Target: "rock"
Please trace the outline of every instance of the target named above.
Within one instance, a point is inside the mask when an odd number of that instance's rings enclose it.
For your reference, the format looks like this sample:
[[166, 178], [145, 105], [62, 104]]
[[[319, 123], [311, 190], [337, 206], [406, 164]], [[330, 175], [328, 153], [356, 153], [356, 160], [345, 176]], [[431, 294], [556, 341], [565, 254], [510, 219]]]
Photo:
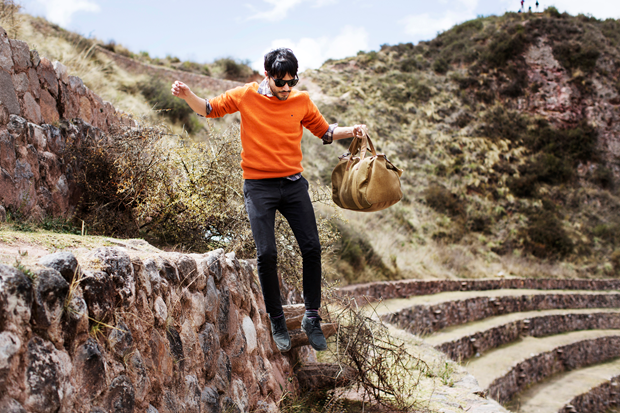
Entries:
[[147, 409], [146, 412], [147, 413], [159, 413], [159, 411], [154, 407], [150, 404], [149, 404]]
[[136, 398], [137, 401], [141, 402], [145, 400], [151, 388], [151, 384], [148, 372], [145, 366], [144, 361], [140, 352], [137, 350], [132, 353], [129, 361], [128, 370], [131, 380], [134, 385]]
[[208, 253], [207, 258], [207, 263], [211, 274], [213, 274], [217, 282], [221, 281], [222, 275], [222, 267], [220, 261], [220, 259], [223, 254], [223, 249], [218, 249]]
[[107, 404], [108, 408], [111, 413], [132, 413], [135, 409], [135, 394], [133, 386], [128, 377], [121, 375], [113, 380], [110, 386], [107, 397]]
[[158, 266], [154, 259], [149, 258], [144, 261], [144, 267], [145, 277], [148, 278], [148, 282], [150, 286], [153, 295], [157, 295], [161, 294], [161, 278]]
[[53, 68], [56, 74], [58, 80], [59, 80], [65, 83], [68, 83], [68, 74], [67, 67], [60, 62], [58, 61], [54, 61], [53, 64]]
[[6, 212], [6, 208], [5, 210], [4, 206], [0, 205], [0, 222], [6, 222], [6, 217], [7, 219]]
[[0, 100], [5, 108], [8, 110], [9, 114], [16, 115], [21, 115], [21, 110], [19, 104], [18, 99], [13, 83], [11, 75], [5, 72], [0, 70]]
[[201, 404], [202, 410], [206, 413], [221, 413], [221, 410], [219, 402], [219, 395], [216, 389], [209, 387], [205, 387], [201, 394]]
[[160, 275], [161, 278], [167, 280], [170, 284], [174, 286], [179, 285], [180, 281], [178, 271], [175, 265], [170, 261], [166, 258], [161, 257], [160, 261], [158, 266]]
[[184, 254], [176, 253], [168, 253], [163, 256], [175, 265], [177, 270], [177, 274], [178, 279], [173, 277], [169, 278], [165, 277], [170, 281], [174, 283], [179, 283], [183, 286], [190, 286], [192, 290], [196, 290], [195, 282], [199, 274], [196, 262], [194, 259]]
[[41, 89], [40, 84], [36, 70], [37, 69], [31, 68], [30, 68], [27, 75], [28, 77], [28, 81], [29, 87], [28, 89], [35, 98], [38, 99], [40, 98]]
[[9, 133], [5, 131], [5, 132], [0, 133], [0, 167], [4, 168], [4, 169], [13, 173], [15, 168], [16, 157], [15, 144], [15, 140], [13, 136]]
[[166, 335], [168, 339], [171, 353], [176, 363], [179, 367], [182, 372], [185, 366], [185, 359], [183, 347], [183, 344], [181, 340], [180, 335], [173, 325], [169, 325], [166, 330]]
[[201, 292], [197, 292], [191, 293], [188, 291], [186, 289], [183, 295], [184, 313], [188, 315], [195, 329], [197, 330], [204, 324], [205, 320], [205, 299]]
[[357, 373], [353, 368], [346, 366], [341, 366], [340, 364], [320, 363], [307, 363], [296, 371], [296, 376], [302, 389], [311, 390], [325, 390], [348, 386], [355, 378]]
[[30, 50], [30, 59], [33, 67], [36, 68], [40, 63], [41, 59], [37, 50]]
[[77, 386], [81, 400], [92, 400], [98, 397], [106, 388], [106, 372], [104, 356], [101, 349], [96, 341], [89, 337], [87, 341], [76, 349], [74, 357], [74, 369]]
[[230, 294], [227, 286], [223, 286], [225, 287], [220, 290], [219, 309], [217, 321], [221, 340], [227, 342], [230, 330], [230, 310], [231, 306], [230, 299]]
[[28, 69], [31, 65], [29, 48], [27, 43], [23, 41], [14, 39], [9, 40], [12, 51], [14, 66], [14, 71], [24, 71]]
[[224, 397], [221, 404], [223, 410], [227, 413], [241, 413], [243, 412], [237, 404], [229, 397]]
[[14, 136], [17, 141], [26, 145], [28, 136], [28, 122], [23, 118], [19, 116], [15, 115], [10, 115], [9, 122], [7, 126], [8, 131]]
[[20, 271], [12, 267], [0, 263], [0, 330], [13, 332], [21, 336], [27, 331], [31, 316], [31, 308], [34, 294], [32, 281]]
[[238, 374], [244, 373], [246, 356], [247, 344], [243, 330], [240, 325], [235, 334], [232, 336], [230, 344], [228, 345], [227, 352], [231, 360], [232, 371]]
[[232, 385], [232, 393], [233, 399], [236, 405], [240, 408], [241, 412], [245, 412], [249, 411], [249, 398], [248, 393], [246, 387], [242, 381], [238, 379], [235, 379]]
[[12, 52], [7, 34], [5, 30], [0, 27], [0, 68], [4, 71], [8, 73], [13, 72], [14, 64], [12, 56]]
[[40, 108], [43, 121], [48, 124], [51, 124], [59, 121], [60, 117], [57, 106], [57, 103], [54, 97], [46, 90], [41, 90], [40, 95]]
[[47, 58], [43, 57], [40, 62], [39, 66], [37, 68], [37, 72], [39, 79], [42, 88], [48, 91], [54, 98], [58, 98], [59, 94], [59, 87], [57, 78], [52, 64]]
[[7, 397], [0, 400], [0, 411], [4, 413], [27, 413], [27, 412], [20, 403], [9, 397]]
[[65, 347], [70, 348], [73, 341], [83, 336], [88, 336], [89, 324], [87, 304], [82, 297], [74, 294], [68, 304], [66, 311], [63, 312], [62, 319], [62, 329]]
[[49, 337], [55, 343], [63, 344], [63, 338], [61, 320], [66, 297], [69, 292], [69, 285], [65, 279], [63, 279], [59, 272], [50, 268], [38, 270], [35, 285], [35, 291], [32, 320], [34, 327]]
[[195, 376], [191, 375], [187, 375], [185, 378], [185, 409], [184, 411], [188, 413], [200, 413], [201, 410], [200, 405], [201, 397], [201, 393], [198, 380]]
[[121, 319], [117, 324], [111, 332], [108, 337], [108, 342], [110, 347], [114, 354], [122, 360], [134, 347], [134, 341], [131, 332], [125, 323]]
[[150, 297], [152, 293], [152, 288], [150, 275], [149, 271], [146, 270], [145, 265], [138, 257], [131, 257], [132, 266], [133, 266], [134, 277], [136, 281], [138, 288], [143, 290], [146, 294], [146, 295]]
[[216, 375], [213, 381], [219, 393], [226, 393], [229, 388], [232, 376], [232, 370], [230, 360], [228, 356], [224, 351], [225, 350], [220, 350], [218, 354], [216, 369]]
[[24, 93], [28, 91], [29, 87], [29, 81], [28, 74], [26, 73], [17, 73], [19, 74], [14, 74], [12, 77], [14, 88], [16, 92], [19, 96], [23, 96]]
[[155, 318], [160, 326], [165, 326], [167, 321], [168, 315], [167, 307], [161, 296], [157, 296], [156, 301], [155, 299], [154, 306]]
[[216, 372], [216, 362], [220, 347], [220, 342], [214, 324], [206, 323], [199, 335], [199, 341], [204, 357], [204, 362], [205, 378], [209, 380], [213, 378]]
[[78, 262], [73, 253], [64, 251], [47, 255], [39, 259], [38, 263], [43, 266], [54, 269], [59, 272], [68, 283], [72, 283], [76, 275], [79, 280], [79, 271]]
[[242, 325], [243, 333], [244, 333], [247, 345], [247, 351], [249, 355], [258, 347], [256, 330], [253, 322], [251, 318], [247, 315], [243, 317]]
[[164, 382], [171, 379], [173, 374], [173, 361], [167, 347], [166, 341], [155, 328], [153, 329], [149, 343], [151, 352], [149, 361], [154, 369], [159, 372], [164, 379]]
[[207, 281], [207, 285], [205, 295], [205, 315], [208, 320], [212, 322], [215, 322], [217, 318], [219, 309], [219, 292], [215, 286], [214, 279], [212, 275], [210, 275]]
[[6, 381], [9, 375], [11, 369], [11, 365], [15, 355], [20, 349], [22, 343], [18, 336], [8, 331], [0, 332], [0, 388], [6, 388]]
[[95, 250], [87, 257], [90, 266], [96, 267], [109, 275], [114, 284], [116, 298], [127, 308], [133, 304], [135, 299], [135, 282], [131, 260], [129, 256], [124, 250], [114, 247], [103, 247]]
[[115, 302], [115, 294], [114, 285], [110, 277], [107, 273], [100, 271], [91, 272], [85, 271], [81, 283], [83, 288], [84, 298], [88, 307], [88, 311], [91, 318], [102, 322], [106, 321], [111, 317]]
[[23, 99], [23, 108], [22, 112], [27, 119], [33, 122], [38, 123], [42, 123], [42, 117], [41, 110], [39, 106], [36, 101], [29, 92], [25, 92]]
[[64, 399], [69, 393], [66, 386], [70, 384], [66, 375], [66, 371], [71, 369], [71, 361], [66, 353], [58, 352], [50, 342], [46, 341], [35, 335], [27, 344], [26, 359], [25, 390], [26, 390], [24, 407], [29, 411], [45, 413], [57, 412], [61, 409]]
[[[34, 145], [34, 146], [41, 156], [45, 156], [44, 154], [47, 150], [47, 137], [45, 129], [36, 124], [30, 123], [28, 125], [29, 142]], [[48, 154], [52, 157], [57, 158], [54, 154]]]

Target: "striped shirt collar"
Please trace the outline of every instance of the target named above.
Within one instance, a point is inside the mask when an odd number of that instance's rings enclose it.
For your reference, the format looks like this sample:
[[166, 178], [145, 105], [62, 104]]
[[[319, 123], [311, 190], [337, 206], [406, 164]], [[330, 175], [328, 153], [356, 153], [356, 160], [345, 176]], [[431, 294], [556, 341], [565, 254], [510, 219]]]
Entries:
[[266, 77], [260, 84], [257, 91], [260, 94], [269, 97], [273, 97], [273, 94], [269, 85], [269, 78]]

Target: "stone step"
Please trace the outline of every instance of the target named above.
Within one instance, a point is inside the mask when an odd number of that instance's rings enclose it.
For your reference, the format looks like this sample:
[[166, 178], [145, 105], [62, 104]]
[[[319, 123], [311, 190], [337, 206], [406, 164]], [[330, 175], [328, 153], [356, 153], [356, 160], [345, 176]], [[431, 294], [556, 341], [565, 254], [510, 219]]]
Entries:
[[522, 341], [489, 352], [483, 357], [471, 360], [466, 367], [471, 374], [478, 378], [480, 385], [488, 391], [489, 397], [501, 402], [508, 402], [514, 395], [539, 382], [557, 373], [604, 362], [620, 356], [620, 330], [593, 330], [568, 333], [542, 338], [525, 337]]
[[[494, 317], [495, 325], [485, 330], [470, 333], [477, 327], [469, 325], [460, 326], [445, 334], [439, 333], [424, 340], [454, 360], [461, 362], [477, 355], [482, 355], [486, 352], [503, 345], [516, 341], [525, 336], [542, 337], [573, 331], [608, 329], [620, 329], [620, 310], [616, 309], [606, 311], [586, 309], [587, 310], [551, 310], [547, 312], [537, 312], [515, 313], [506, 316]], [[446, 340], [454, 337], [458, 337], [446, 342]], [[507, 322], [507, 318], [513, 319]]]
[[[619, 385], [611, 386], [610, 380], [620, 374], [620, 358], [612, 361], [575, 370], [555, 375], [551, 378], [529, 388], [516, 396], [509, 406], [514, 413], [572, 413], [569, 404], [577, 412], [585, 412], [592, 413], [605, 411], [609, 402], [614, 397], [610, 393], [610, 387], [616, 387], [616, 391]], [[605, 409], [600, 409], [600, 405], [604, 405]], [[592, 403], [592, 399], [600, 403]], [[616, 377], [614, 383], [619, 382]], [[549, 397], [552, 393], [553, 397]]]
[[494, 380], [505, 375], [521, 362], [536, 355], [548, 352], [560, 347], [578, 342], [583, 340], [620, 335], [620, 330], [590, 330], [585, 331], [566, 333], [542, 338], [526, 337], [519, 341], [487, 352], [484, 356], [477, 358], [473, 358], [465, 363], [465, 368], [478, 379], [480, 386], [485, 389], [489, 387]]
[[612, 293], [602, 292], [588, 292], [584, 293], [564, 292], [542, 293], [538, 292], [537, 294], [519, 295], [505, 295], [490, 297], [476, 297], [460, 300], [456, 300], [432, 304], [417, 305], [380, 316], [383, 321], [393, 324], [414, 334], [430, 334], [452, 326], [460, 325], [496, 316], [512, 313], [539, 310], [562, 309], [607, 308], [620, 308], [620, 294], [616, 292]]
[[339, 387], [345, 387], [349, 385], [355, 380], [357, 373], [353, 368], [344, 365], [329, 363], [307, 363], [296, 370], [295, 374], [302, 390], [330, 390]]

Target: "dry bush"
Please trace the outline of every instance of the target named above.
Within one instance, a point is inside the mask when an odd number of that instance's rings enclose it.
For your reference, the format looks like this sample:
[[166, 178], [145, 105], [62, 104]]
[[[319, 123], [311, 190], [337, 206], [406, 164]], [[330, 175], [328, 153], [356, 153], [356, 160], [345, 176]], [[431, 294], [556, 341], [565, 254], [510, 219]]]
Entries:
[[[85, 221], [91, 234], [113, 235], [119, 237], [142, 237], [155, 245], [195, 252], [204, 252], [218, 248], [234, 251], [239, 258], [255, 258], [255, 248], [243, 200], [243, 180], [240, 165], [240, 142], [238, 125], [221, 132], [211, 132], [205, 141], [197, 142], [171, 134], [168, 127], [159, 126], [120, 127], [101, 137], [91, 137], [70, 143], [69, 160], [79, 164], [77, 179], [85, 192], [75, 218]], [[286, 284], [301, 292], [302, 281], [301, 254], [288, 222], [278, 213], [275, 226], [280, 272]], [[337, 237], [330, 220], [318, 216], [317, 221], [325, 262], [330, 254]], [[328, 202], [331, 198], [329, 189], [311, 185], [311, 196], [314, 202]]]
[[422, 360], [409, 353], [405, 344], [392, 336], [384, 324], [373, 319], [372, 315], [359, 309], [355, 300], [347, 297], [338, 300], [335, 310], [330, 315], [339, 325], [335, 349], [332, 355], [336, 362], [354, 368], [357, 374], [353, 386], [363, 391], [364, 395], [370, 397], [369, 401], [397, 411], [408, 412], [424, 410], [417, 395], [417, 388], [422, 378], [432, 373], [428, 365]]
[[21, 8], [21, 5], [13, 0], [0, 0], [0, 24], [7, 32], [10, 38], [16, 38], [18, 35], [20, 27], [20, 22], [17, 16]]

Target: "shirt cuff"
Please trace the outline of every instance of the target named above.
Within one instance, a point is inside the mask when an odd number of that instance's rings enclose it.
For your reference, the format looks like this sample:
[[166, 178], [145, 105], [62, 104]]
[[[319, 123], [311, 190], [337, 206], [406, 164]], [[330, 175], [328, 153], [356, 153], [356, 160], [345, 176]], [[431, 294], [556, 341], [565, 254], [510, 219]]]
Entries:
[[333, 123], [335, 124], [330, 124], [328, 129], [326, 133], [323, 135], [322, 140], [324, 145], [331, 144], [333, 141], [333, 136], [334, 130], [338, 127], [338, 123]]
[[211, 105], [208, 99], [205, 99], [206, 105], [206, 115], [208, 116], [212, 111], [213, 110]]

